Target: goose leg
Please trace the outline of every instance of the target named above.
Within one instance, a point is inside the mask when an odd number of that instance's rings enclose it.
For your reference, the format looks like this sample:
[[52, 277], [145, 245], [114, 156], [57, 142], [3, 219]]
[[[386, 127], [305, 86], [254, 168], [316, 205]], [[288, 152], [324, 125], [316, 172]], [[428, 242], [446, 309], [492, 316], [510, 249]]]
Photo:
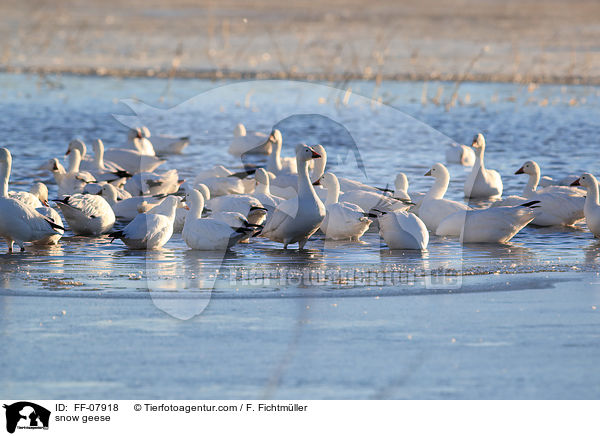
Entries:
[[13, 253], [13, 246], [14, 242], [11, 240], [7, 238], [6, 237], [6, 241], [9, 255], [11, 253]]
[[308, 239], [308, 238], [304, 239], [303, 239], [298, 242], [299, 248], [299, 250], [303, 250], [306, 243]]

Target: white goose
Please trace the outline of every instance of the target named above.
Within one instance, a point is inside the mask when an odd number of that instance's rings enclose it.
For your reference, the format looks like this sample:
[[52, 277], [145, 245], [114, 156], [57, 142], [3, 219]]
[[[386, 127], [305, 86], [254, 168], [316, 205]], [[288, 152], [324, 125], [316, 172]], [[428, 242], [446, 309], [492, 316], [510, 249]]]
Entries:
[[111, 207], [103, 197], [97, 195], [85, 194], [75, 194], [62, 199], [54, 200], [61, 210], [71, 229], [77, 235], [88, 235], [97, 236], [107, 232], [111, 229], [115, 222], [115, 216]]
[[15, 199], [9, 198], [8, 193], [8, 186], [12, 162], [12, 158], [8, 149], [4, 148], [0, 148], [0, 236], [6, 240], [8, 252], [12, 254], [15, 241], [22, 251], [24, 251], [24, 243], [45, 240], [48, 238], [54, 237], [65, 229], [62, 226], [41, 214], [31, 207]]
[[517, 206], [505, 206], [476, 210], [459, 211], [445, 218], [439, 225], [436, 232], [437, 236], [460, 236], [463, 243], [493, 243], [506, 244], [521, 230], [535, 218], [535, 209], [539, 201], [533, 201]]
[[76, 193], [82, 193], [88, 183], [96, 182], [94, 178], [88, 171], [80, 171], [81, 154], [78, 149], [75, 149], [69, 153], [69, 167], [67, 171], [60, 165], [56, 159], [50, 160], [45, 168], [51, 171], [58, 186], [58, 196], [69, 195]]
[[269, 142], [274, 145], [272, 151], [270, 154], [267, 161], [267, 165], [266, 169], [276, 175], [285, 174], [297, 174], [297, 166], [295, 158], [286, 157], [282, 158], [281, 156], [282, 142], [282, 137], [281, 132], [275, 128], [269, 137]]
[[429, 233], [423, 221], [413, 214], [405, 211], [399, 212], [388, 212], [384, 213], [378, 218], [380, 235], [391, 250], [426, 250], [429, 242]]
[[308, 175], [308, 161], [314, 159], [322, 157], [308, 146], [300, 144], [296, 148], [296, 155], [298, 171], [298, 196], [280, 203], [274, 212], [270, 214], [262, 232], [263, 236], [273, 241], [283, 243], [285, 250], [291, 244], [298, 242], [299, 249], [303, 249], [308, 239], [317, 231], [326, 215], [326, 211], [324, 205], [316, 194]]
[[239, 156], [243, 154], [270, 154], [272, 150], [272, 145], [269, 140], [269, 136], [259, 132], [247, 132], [245, 126], [240, 123], [234, 128], [234, 136], [230, 144], [229, 153], [235, 156]]
[[156, 170], [160, 165], [164, 164], [166, 160], [155, 156], [142, 153], [138, 150], [114, 148], [105, 150], [104, 157], [108, 160], [114, 162], [130, 174], [135, 174], [139, 172], [146, 172], [150, 173]]
[[157, 198], [151, 197], [136, 196], [120, 200], [118, 198], [118, 192], [116, 188], [110, 184], [102, 185], [102, 188], [100, 194], [108, 203], [112, 208], [115, 215], [116, 219], [123, 221], [132, 221], [138, 214], [138, 208], [143, 203], [147, 203], [152, 207], [160, 203], [162, 200]]
[[262, 168], [257, 168], [255, 175], [255, 180], [256, 186], [254, 191], [252, 195], [269, 211], [273, 211], [284, 199], [284, 198], [273, 195], [270, 191], [270, 182], [269, 177], [266, 171]]
[[540, 169], [537, 163], [533, 161], [528, 161], [514, 174], [525, 174], [529, 175], [529, 180], [523, 192], [523, 197], [515, 196], [507, 197], [503, 202], [513, 204], [523, 199], [528, 200], [536, 200], [540, 202], [539, 208], [536, 212], [536, 216], [532, 224], [540, 226], [571, 226], [584, 218], [585, 191], [573, 187], [559, 186], [551, 186], [541, 189], [537, 189], [540, 178]]
[[134, 220], [121, 230], [108, 235], [113, 239], [121, 239], [128, 248], [136, 250], [156, 250], [162, 248], [169, 240], [173, 233], [173, 224], [177, 207], [181, 207], [181, 201], [178, 197], [170, 196], [164, 199], [160, 204], [154, 207], [151, 211], [137, 215]]
[[[281, 174], [275, 174], [275, 178], [271, 179], [271, 192], [276, 195], [288, 199], [297, 196], [298, 182], [299, 174], [279, 173]], [[320, 143], [311, 148], [322, 157], [315, 162], [311, 172], [310, 179], [316, 187], [315, 188], [317, 194], [323, 201], [327, 195], [326, 191], [319, 186], [319, 180], [324, 174], [327, 163], [327, 154], [325, 149]], [[309, 164], [306, 168], [310, 168]]]
[[339, 198], [340, 187], [337, 177], [332, 173], [325, 173], [321, 180], [324, 188], [327, 190], [328, 195], [325, 203], [326, 211], [326, 215], [320, 227], [321, 231], [325, 234], [326, 239], [339, 240], [354, 240], [358, 241], [363, 234], [368, 230], [372, 220], [366, 217], [365, 211], [355, 204], [344, 202], [338, 202]]
[[591, 173], [584, 173], [581, 177], [572, 183], [573, 186], [584, 186], [587, 190], [587, 196], [586, 196], [584, 209], [586, 222], [588, 228], [596, 238], [600, 238], [600, 208], [598, 182], [597, 180]]
[[9, 197], [16, 199], [36, 210], [37, 212], [46, 217], [59, 226], [56, 230], [56, 234], [47, 237], [34, 242], [35, 245], [56, 245], [64, 233], [64, 231], [59, 229], [64, 227], [60, 214], [49, 205], [48, 200], [48, 188], [44, 183], [38, 182], [33, 185], [29, 192], [20, 191], [18, 192], [9, 192]]
[[153, 143], [149, 140], [150, 136], [150, 131], [146, 127], [141, 128], [134, 128], [129, 130], [128, 135], [128, 140], [126, 144], [127, 148], [133, 150], [137, 151], [144, 155], [150, 156], [154, 156], [156, 155]]
[[453, 143], [446, 150], [446, 159], [447, 163], [452, 164], [458, 164], [462, 165], [466, 167], [471, 167], [475, 164], [476, 157], [475, 153], [472, 148], [465, 145], [461, 145]]
[[[182, 232], [185, 222], [186, 217], [189, 212], [187, 207], [182, 208], [178, 208], [176, 211], [176, 216], [174, 222], [173, 229], [174, 227], [174, 233], [178, 234]], [[203, 184], [198, 184], [193, 187], [187, 182], [184, 182], [181, 187], [185, 193], [193, 189], [197, 189], [201, 193], [203, 197], [203, 201], [210, 199], [210, 192], [207, 186]]]
[[470, 209], [465, 204], [443, 198], [448, 188], [450, 177], [448, 170], [443, 164], [437, 162], [424, 176], [430, 176], [435, 178], [435, 182], [423, 199], [418, 211], [418, 215], [423, 221], [430, 231], [435, 232], [442, 221], [448, 216], [458, 211], [462, 211]]
[[[151, 142], [154, 150], [157, 155], [178, 154], [182, 154], [183, 150], [189, 145], [190, 138], [186, 136], [183, 137], [161, 134], [153, 136]], [[144, 138], [150, 139], [151, 135], [149, 130], [146, 126], [142, 126], [141, 132]]]
[[[248, 187], [245, 184], [246, 177], [254, 173], [254, 170], [243, 171], [234, 173], [221, 165], [217, 165], [211, 169], [202, 171], [195, 176], [194, 185], [203, 184], [207, 186], [210, 190], [212, 198], [224, 195], [235, 194], [244, 194], [248, 191]], [[248, 178], [248, 183], [253, 185], [252, 180]]]
[[87, 151], [85, 145], [82, 141], [76, 140], [70, 142], [67, 150], [66, 155], [70, 155], [73, 151], [78, 150], [80, 154], [80, 163], [79, 167], [81, 171], [83, 162], [86, 162], [86, 166], [85, 171], [90, 174], [95, 181], [102, 182], [110, 182], [116, 185], [123, 183], [125, 178], [131, 177], [131, 174], [113, 164], [111, 167], [105, 164], [104, 159], [104, 146], [100, 138], [93, 141], [94, 158], [90, 161], [84, 161], [83, 157]]
[[497, 198], [502, 196], [503, 189], [503, 185], [500, 174], [496, 171], [485, 168], [484, 160], [485, 148], [485, 140], [483, 135], [480, 133], [474, 137], [472, 145], [475, 150], [476, 158], [471, 172], [464, 185], [465, 198]]
[[178, 171], [175, 169], [171, 169], [161, 174], [144, 172], [138, 173], [131, 177], [124, 186], [124, 190], [128, 191], [132, 196], [151, 195], [167, 195], [177, 192], [180, 185]]
[[198, 190], [193, 189], [186, 192], [186, 202], [190, 209], [186, 218], [182, 234], [182, 238], [191, 249], [208, 251], [219, 250], [226, 250], [240, 241], [252, 235], [257, 229], [240, 226], [235, 230], [228, 224], [218, 219], [201, 217], [204, 207], [204, 199], [202, 195]]

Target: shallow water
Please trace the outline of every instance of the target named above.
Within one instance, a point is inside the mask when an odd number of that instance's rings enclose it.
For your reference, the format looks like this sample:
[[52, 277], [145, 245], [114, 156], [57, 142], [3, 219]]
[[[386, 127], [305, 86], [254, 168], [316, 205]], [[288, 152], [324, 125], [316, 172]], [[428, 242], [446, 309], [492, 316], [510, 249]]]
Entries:
[[[385, 82], [378, 88], [368, 81], [345, 84], [341, 90], [322, 84], [275, 81], [237, 82], [86, 77], [46, 77], [0, 74], [0, 114], [6, 123], [2, 144], [13, 152], [12, 189], [27, 189], [34, 180], [44, 180], [56, 192], [50, 175], [37, 167], [49, 158], [62, 156], [70, 139], [78, 136], [88, 143], [99, 136], [108, 147], [119, 145], [127, 135], [124, 123], [149, 125], [153, 132], [191, 135], [191, 144], [181, 156], [171, 156], [163, 169], [178, 168], [182, 178], [192, 178], [196, 172], [221, 162], [229, 167], [241, 167], [243, 163], [226, 152], [234, 124], [243, 120], [249, 129], [268, 131], [275, 125], [284, 133], [284, 155], [290, 155], [291, 145], [300, 142], [324, 144], [328, 151], [328, 170], [381, 186], [391, 186], [398, 170], [408, 174], [412, 192], [426, 191], [433, 180], [422, 176], [433, 163], [445, 160], [444, 151], [449, 142], [468, 143], [475, 132], [482, 131], [487, 139], [486, 165], [502, 172], [506, 195], [519, 194], [526, 181], [524, 177], [512, 175], [526, 159], [536, 159], [544, 174], [557, 178], [586, 171], [597, 172], [595, 135], [600, 108], [600, 88], [575, 86], [551, 86], [527, 87], [505, 84], [463, 84], [457, 92], [459, 104], [446, 110], [444, 103], [450, 102], [454, 84]], [[177, 235], [158, 253], [128, 251], [119, 241], [112, 244], [105, 238], [80, 238], [67, 234], [58, 247], [29, 248], [27, 253], [0, 257], [3, 288], [19, 289], [146, 290], [150, 279], [155, 290], [215, 288], [222, 294], [246, 287], [251, 292], [266, 292], [289, 284], [324, 285], [324, 289], [396, 285], [438, 287], [458, 287], [461, 275], [598, 269], [600, 247], [581, 223], [574, 229], [529, 227], [517, 235], [509, 246], [474, 245], [462, 247], [456, 240], [433, 237], [427, 253], [389, 252], [376, 233], [366, 233], [362, 243], [326, 243], [317, 236], [308, 245], [309, 253], [283, 252], [280, 245], [259, 238], [250, 244], [237, 246], [223, 258], [223, 253], [196, 253], [189, 251]], [[462, 186], [468, 170], [450, 164], [452, 179], [447, 197], [462, 201]], [[429, 271], [442, 267], [451, 277], [437, 286], [426, 281]], [[92, 263], [90, 268], [82, 267], [82, 255]]]
[[[189, 251], [178, 234], [159, 252], [128, 251], [120, 242], [66, 235], [57, 247], [28, 247], [26, 252], [0, 256], [0, 333], [4, 352], [0, 364], [0, 397], [11, 398], [442, 398], [598, 398], [598, 269], [600, 245], [582, 226], [572, 229], [527, 227], [508, 246], [470, 245], [433, 237], [427, 253], [389, 252], [375, 233], [366, 233], [362, 243], [325, 243], [320, 237], [310, 241], [306, 252], [283, 251], [280, 245], [259, 238], [226, 254]], [[154, 132], [192, 135], [192, 143], [182, 156], [172, 156], [164, 168], [177, 168], [185, 178], [218, 162], [233, 167], [242, 165], [226, 152], [233, 126], [242, 120], [251, 128], [267, 131], [277, 124], [284, 134], [284, 147], [297, 142], [322, 143], [328, 150], [331, 172], [353, 176], [379, 186], [391, 185], [398, 170], [408, 173], [412, 191], [426, 191], [433, 180], [422, 176], [433, 162], [442, 161], [448, 142], [467, 142], [480, 130], [488, 139], [487, 163], [502, 173], [507, 194], [519, 194], [526, 180], [512, 174], [527, 159], [537, 159], [544, 174], [556, 177], [584, 171], [597, 172], [595, 132], [600, 111], [599, 88], [544, 86], [532, 88], [500, 84], [462, 84], [458, 96], [469, 103], [445, 109], [453, 84], [383, 83], [378, 89], [371, 83], [346, 83], [341, 91], [314, 84], [275, 82], [228, 83], [207, 81], [28, 76], [0, 74], [0, 115], [4, 121], [2, 144], [13, 152], [12, 188], [27, 189], [34, 180], [44, 180], [55, 193], [50, 175], [36, 168], [48, 158], [64, 155], [68, 141], [77, 136], [88, 142], [100, 136], [109, 148], [124, 140], [127, 130], [113, 115], [135, 115], [119, 99], [136, 98], [162, 110], [154, 112], [138, 105], [139, 119], [120, 119], [149, 125]], [[448, 196], [461, 201], [466, 170], [450, 165], [452, 180]], [[360, 98], [360, 94], [394, 104], [393, 108]], [[365, 172], [359, 171], [356, 156], [361, 156]], [[431, 102], [443, 87], [439, 105]], [[428, 104], [421, 102], [425, 87]]]

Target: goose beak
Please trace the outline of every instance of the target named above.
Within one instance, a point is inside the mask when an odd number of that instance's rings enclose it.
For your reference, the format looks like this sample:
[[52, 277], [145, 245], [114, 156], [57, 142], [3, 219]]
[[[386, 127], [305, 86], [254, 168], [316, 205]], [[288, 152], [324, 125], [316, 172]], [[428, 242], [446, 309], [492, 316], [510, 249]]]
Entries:
[[518, 169], [515, 173], [515, 175], [524, 174], [524, 167], [522, 167]]
[[312, 183], [313, 184], [313, 186], [317, 186], [321, 185], [321, 179], [319, 179]]
[[50, 205], [48, 201], [47, 200], [43, 200], [42, 203], [45, 207], [50, 207]]
[[431, 176], [432, 174], [430, 169], [424, 176]]
[[322, 156], [311, 148], [312, 154], [312, 158], [314, 159], [319, 158], [323, 157]]
[[273, 134], [271, 134], [268, 139], [269, 142], [276, 142], [276, 140]]
[[65, 154], [65, 156], [70, 154], [71, 150], [69, 148]]
[[571, 186], [581, 186], [580, 181], [580, 179], [578, 179], [576, 180], [569, 185]]
[[190, 207], [186, 205], [185, 204], [184, 209], [185, 209], [189, 211], [190, 209]]

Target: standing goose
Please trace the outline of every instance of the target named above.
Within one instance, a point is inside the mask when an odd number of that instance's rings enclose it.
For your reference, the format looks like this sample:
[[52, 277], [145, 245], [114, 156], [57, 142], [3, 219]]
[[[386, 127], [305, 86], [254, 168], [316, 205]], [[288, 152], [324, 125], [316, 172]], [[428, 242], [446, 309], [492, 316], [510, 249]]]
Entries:
[[464, 211], [470, 209], [465, 204], [443, 198], [448, 188], [450, 177], [448, 170], [443, 164], [437, 162], [424, 176], [430, 176], [435, 178], [435, 182], [423, 199], [418, 211], [418, 215], [423, 221], [430, 231], [435, 232], [442, 221], [448, 216], [459, 211]]
[[571, 226], [584, 218], [585, 191], [573, 187], [559, 186], [549, 186], [542, 189], [537, 189], [540, 179], [540, 168], [536, 162], [532, 161], [528, 161], [514, 174], [525, 174], [529, 175], [529, 180], [523, 192], [523, 197], [515, 196], [510, 196], [503, 200], [504, 203], [517, 202], [523, 198], [527, 200], [535, 200], [540, 202], [535, 218], [531, 224], [542, 226]]
[[485, 144], [485, 140], [483, 135], [480, 133], [474, 137], [472, 145], [475, 151], [476, 157], [472, 170], [464, 185], [465, 198], [497, 198], [502, 196], [503, 189], [503, 185], [500, 174], [497, 171], [486, 169], [484, 164]]
[[503, 206], [477, 210], [459, 211], [445, 218], [438, 227], [436, 232], [437, 236], [460, 236], [463, 243], [491, 243], [506, 244], [521, 230], [535, 219], [535, 209], [540, 201], [533, 201], [517, 206]]
[[61, 210], [71, 229], [77, 235], [86, 235], [97, 236], [107, 232], [111, 229], [115, 222], [115, 215], [111, 207], [105, 199], [98, 195], [84, 194], [75, 194], [61, 199], [54, 200]]
[[291, 244], [298, 242], [299, 249], [303, 249], [308, 239], [317, 231], [326, 215], [326, 211], [324, 205], [316, 194], [308, 174], [308, 162], [312, 159], [317, 159], [322, 156], [309, 147], [300, 143], [296, 148], [296, 157], [298, 170], [297, 187], [298, 196], [282, 202], [269, 217], [262, 232], [263, 236], [273, 241], [283, 243], [285, 250]]
[[181, 204], [181, 200], [174, 196], [168, 196], [162, 202], [147, 213], [141, 213], [125, 227], [120, 231], [114, 232], [108, 235], [113, 239], [121, 239], [128, 248], [136, 250], [156, 250], [162, 248], [169, 240], [173, 233], [173, 224], [175, 217], [175, 211]]
[[15, 241], [22, 251], [24, 251], [24, 243], [39, 241], [52, 237], [65, 230], [62, 226], [41, 214], [33, 208], [19, 201], [8, 196], [8, 186], [12, 162], [12, 157], [8, 149], [4, 148], [0, 148], [0, 236], [6, 240], [8, 252], [12, 254]]
[[252, 235], [256, 230], [255, 228], [241, 226], [234, 230], [230, 225], [218, 219], [212, 218], [202, 218], [202, 214], [204, 207], [204, 198], [198, 190], [192, 189], [186, 193], [186, 202], [190, 209], [187, 215], [182, 233], [182, 237], [185, 242], [191, 249], [198, 250], [212, 251], [217, 250], [226, 250], [240, 241]]
[[322, 179], [323, 186], [327, 191], [327, 198], [325, 203], [326, 211], [326, 215], [320, 227], [321, 231], [325, 234], [326, 239], [339, 240], [359, 240], [368, 229], [372, 221], [366, 217], [365, 211], [355, 204], [344, 202], [338, 202], [340, 188], [337, 177], [332, 173], [325, 173]]
[[587, 197], [586, 195], [584, 210], [587, 227], [593, 233], [596, 238], [600, 238], [600, 211], [599, 192], [597, 179], [591, 173], [584, 173], [579, 179], [572, 183], [573, 186], [584, 186], [587, 190]]

